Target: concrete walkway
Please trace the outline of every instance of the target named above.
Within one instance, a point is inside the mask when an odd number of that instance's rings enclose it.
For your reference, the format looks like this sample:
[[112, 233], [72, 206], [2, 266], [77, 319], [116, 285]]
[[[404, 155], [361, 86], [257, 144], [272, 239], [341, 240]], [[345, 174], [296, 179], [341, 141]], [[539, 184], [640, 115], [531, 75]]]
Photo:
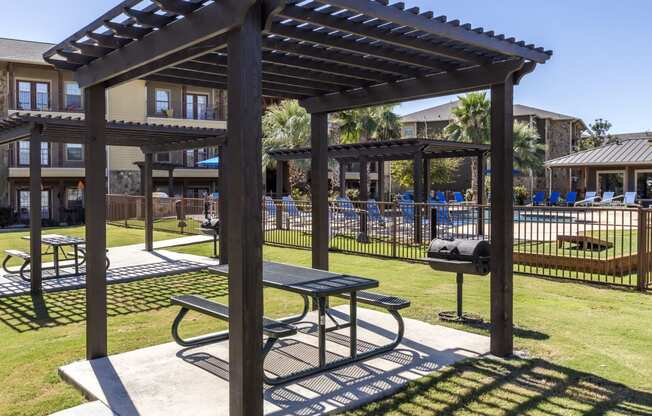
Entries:
[[[99, 401], [121, 416], [157, 416], [161, 415], [228, 416], [228, 341], [219, 343], [195, 348], [183, 348], [174, 343], [165, 344], [91, 361], [76, 362], [61, 368], [60, 373], [64, 379], [80, 389], [90, 399]], [[349, 410], [391, 395], [411, 381], [463, 359], [488, 354], [490, 338], [407, 318], [404, 341], [396, 350], [372, 359], [282, 386], [264, 388], [265, 415], [321, 415]], [[306, 330], [279, 343], [266, 359], [265, 370], [275, 374], [283, 374], [292, 369], [299, 369], [316, 362], [316, 333]], [[361, 351], [371, 344], [382, 345], [391, 337], [396, 326], [392, 317], [386, 313], [359, 308], [359, 347]], [[348, 330], [328, 334], [328, 360], [348, 354]], [[311, 313], [301, 328], [314, 328], [317, 314]], [[345, 319], [348, 306], [333, 309], [333, 314], [339, 319]]]

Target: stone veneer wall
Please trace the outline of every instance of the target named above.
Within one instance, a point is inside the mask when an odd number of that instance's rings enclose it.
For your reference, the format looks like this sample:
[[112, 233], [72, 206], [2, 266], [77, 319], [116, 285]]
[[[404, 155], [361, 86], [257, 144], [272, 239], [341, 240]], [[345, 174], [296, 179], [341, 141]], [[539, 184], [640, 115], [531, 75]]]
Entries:
[[140, 171], [136, 170], [121, 170], [113, 171], [110, 171], [110, 188], [109, 193], [113, 194], [140, 195], [141, 191], [141, 184]]

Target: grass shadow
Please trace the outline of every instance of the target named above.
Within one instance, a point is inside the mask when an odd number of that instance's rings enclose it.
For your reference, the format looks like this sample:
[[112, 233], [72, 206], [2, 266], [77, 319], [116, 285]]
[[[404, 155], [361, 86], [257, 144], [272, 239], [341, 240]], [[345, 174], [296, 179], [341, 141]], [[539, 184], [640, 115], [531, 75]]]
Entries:
[[[177, 275], [154, 278], [122, 284], [108, 285], [107, 290], [107, 316], [112, 317], [157, 310], [170, 307], [170, 298], [175, 295], [191, 293], [208, 298], [224, 296], [228, 294], [228, 280], [208, 272], [192, 272]], [[19, 333], [38, 330], [42, 328], [61, 326], [84, 322], [86, 318], [86, 303], [85, 290], [68, 291], [52, 293], [39, 296], [24, 296], [0, 298], [0, 323], [9, 327]]]
[[507, 361], [486, 358], [461, 362], [448, 369], [411, 383], [399, 393], [387, 399], [379, 401], [347, 414], [356, 416], [395, 415], [407, 416], [469, 414], [491, 415], [496, 414], [505, 415], [540, 414], [549, 416], [567, 414], [600, 415], [607, 414], [652, 415], [652, 394], [632, 389], [624, 385], [587, 373], [578, 371], [539, 359], [516, 359]]

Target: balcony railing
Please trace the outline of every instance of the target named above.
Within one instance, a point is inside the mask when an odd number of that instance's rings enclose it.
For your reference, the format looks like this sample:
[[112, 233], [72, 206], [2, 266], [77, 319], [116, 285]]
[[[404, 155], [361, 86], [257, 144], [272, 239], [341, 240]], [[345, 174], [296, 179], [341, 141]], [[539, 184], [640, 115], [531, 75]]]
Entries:
[[172, 109], [161, 111], [152, 111], [148, 112], [148, 117], [169, 118], [179, 119], [196, 120], [223, 121], [225, 121], [224, 117], [219, 113], [221, 113], [217, 107], [208, 107], [204, 110], [200, 111], [196, 114], [183, 114], [182, 110], [176, 109]]

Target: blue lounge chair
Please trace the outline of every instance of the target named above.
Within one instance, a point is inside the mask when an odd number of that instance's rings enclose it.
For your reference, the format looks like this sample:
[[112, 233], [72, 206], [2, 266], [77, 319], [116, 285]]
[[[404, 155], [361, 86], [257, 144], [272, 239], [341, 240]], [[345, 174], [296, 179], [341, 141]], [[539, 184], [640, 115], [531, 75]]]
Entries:
[[545, 201], [545, 192], [541, 191], [535, 193], [532, 199], [532, 204], [533, 206], [537, 206], [544, 205]]
[[624, 200], [623, 201], [624, 205], [629, 206], [639, 206], [636, 201], [637, 199], [637, 193], [635, 192], [626, 192], [624, 196]]
[[604, 192], [600, 201], [600, 205], [611, 205], [615, 203], [615, 192], [607, 191], [609, 192]]
[[387, 222], [386, 218], [382, 215], [381, 211], [377, 202], [375, 199], [370, 199], [367, 203], [368, 221], [373, 224], [377, 224], [383, 227], [385, 226]]
[[286, 211], [290, 220], [299, 220], [303, 224], [304, 220], [311, 221], [311, 213], [300, 211], [295, 202], [291, 196], [287, 196], [282, 198], [283, 204]]
[[466, 202], [464, 196], [461, 192], [455, 192], [454, 195], [454, 201], [457, 203], [462, 203]]
[[549, 205], [554, 206], [558, 205], [560, 200], [561, 196], [560, 192], [554, 191], [552, 192], [551, 193], [548, 202]]
[[594, 192], [590, 191], [591, 192], [586, 192], [583, 200], [576, 202], [575, 205], [591, 205], [596, 203], [598, 198], [597, 193], [598, 192]]
[[436, 202], [445, 204], [447, 201], [446, 196], [444, 192], [438, 191], [437, 193], [436, 191], [435, 198]]
[[576, 204], [577, 200], [577, 192], [568, 192], [565, 199], [565, 204], [568, 206], [572, 206]]
[[276, 205], [275, 204], [271, 197], [265, 195], [264, 200], [264, 206], [267, 218], [275, 218], [277, 211]]
[[349, 198], [344, 196], [341, 196], [336, 199], [336, 202], [344, 219], [347, 220], [357, 220], [359, 217], [358, 213], [355, 208], [352, 202]]

